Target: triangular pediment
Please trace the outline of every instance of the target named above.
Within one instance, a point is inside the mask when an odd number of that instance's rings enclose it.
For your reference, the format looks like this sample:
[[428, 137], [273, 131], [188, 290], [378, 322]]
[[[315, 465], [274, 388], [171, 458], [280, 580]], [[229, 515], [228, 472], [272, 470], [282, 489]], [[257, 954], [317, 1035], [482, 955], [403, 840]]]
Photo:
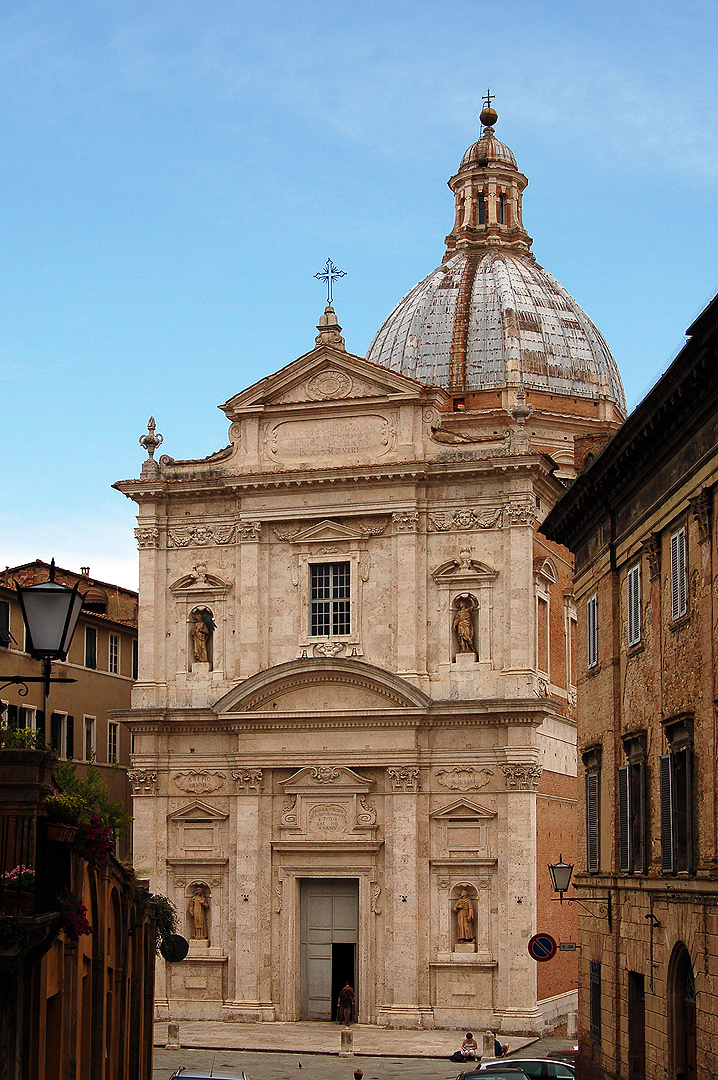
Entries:
[[168, 820], [172, 820], [184, 822], [214, 822], [226, 819], [230, 815], [200, 801], [196, 800], [168, 814]]
[[329, 519], [326, 519], [303, 530], [292, 537], [292, 543], [340, 541], [357, 541], [364, 538], [364, 534]]
[[339, 791], [346, 793], [365, 793], [372, 787], [374, 782], [363, 778], [347, 767], [326, 765], [318, 765], [301, 768], [288, 779], [279, 782], [283, 790], [292, 794], [309, 791], [315, 793], [328, 790]]
[[464, 822], [491, 819], [496, 817], [496, 812], [476, 803], [461, 798], [432, 813], [430, 817], [438, 820]]
[[437, 398], [443, 400], [445, 396], [442, 391], [424, 386], [416, 381], [377, 365], [363, 358], [326, 345], [321, 345], [278, 371], [237, 394], [220, 407], [232, 421], [245, 415], [267, 410], [275, 412], [285, 406], [290, 412], [302, 407], [345, 406], [350, 403], [373, 402], [390, 399], [424, 404]]

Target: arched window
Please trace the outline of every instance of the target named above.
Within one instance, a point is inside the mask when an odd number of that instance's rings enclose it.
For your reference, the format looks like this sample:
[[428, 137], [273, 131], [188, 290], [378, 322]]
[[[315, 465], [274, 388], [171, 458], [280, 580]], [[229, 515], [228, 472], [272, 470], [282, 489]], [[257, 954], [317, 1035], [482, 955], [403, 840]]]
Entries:
[[671, 1058], [671, 1076], [677, 1080], [695, 1080], [696, 1074], [696, 995], [693, 968], [688, 950], [683, 942], [678, 942], [674, 948], [669, 965], [668, 981], [669, 1031]]

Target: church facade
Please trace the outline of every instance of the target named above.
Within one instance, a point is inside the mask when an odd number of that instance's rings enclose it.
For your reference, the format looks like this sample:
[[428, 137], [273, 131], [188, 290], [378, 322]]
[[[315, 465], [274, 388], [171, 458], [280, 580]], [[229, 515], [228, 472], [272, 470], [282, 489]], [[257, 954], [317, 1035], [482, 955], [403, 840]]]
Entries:
[[136, 867], [176, 904], [191, 950], [183, 963], [161, 965], [157, 980], [157, 1018], [249, 1020], [331, 1019], [344, 982], [354, 986], [358, 1020], [398, 1027], [491, 1027], [504, 1032], [540, 1032], [575, 1008], [575, 953], [538, 966], [526, 949], [537, 929], [574, 940], [575, 911], [550, 903], [547, 862], [572, 855], [576, 831], [576, 749], [573, 638], [576, 615], [568, 553], [536, 532], [574, 472], [574, 436], [585, 444], [616, 428], [626, 411], [619, 376], [604, 341], [573, 299], [534, 261], [521, 220], [521, 196], [527, 181], [494, 133], [495, 111], [487, 108], [483, 133], [451, 181], [457, 217], [444, 261], [389, 316], [365, 358], [348, 353], [332, 306], [324, 311], [312, 351], [225, 402], [230, 445], [203, 460], [155, 459], [154, 423], [144, 441], [148, 454], [140, 478], [115, 485], [138, 504], [140, 571], [139, 675], [131, 710], [121, 716], [132, 733]]

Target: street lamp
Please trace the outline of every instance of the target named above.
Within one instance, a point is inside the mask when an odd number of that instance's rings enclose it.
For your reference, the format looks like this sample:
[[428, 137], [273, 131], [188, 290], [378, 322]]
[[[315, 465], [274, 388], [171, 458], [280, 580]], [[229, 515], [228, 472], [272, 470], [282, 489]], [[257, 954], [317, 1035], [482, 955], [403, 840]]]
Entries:
[[14, 684], [26, 685], [20, 696], [27, 694], [27, 684], [33, 682], [43, 682], [44, 694], [48, 695], [50, 682], [73, 682], [77, 680], [51, 678], [51, 664], [53, 660], [65, 660], [74, 634], [84, 598], [78, 591], [79, 582], [72, 588], [55, 581], [55, 562], [53, 558], [50, 567], [49, 581], [28, 586], [21, 586], [19, 582], [15, 582], [26, 630], [27, 650], [33, 658], [43, 663], [43, 675], [38, 677], [20, 676], [10, 676], [3, 686]]
[[560, 854], [558, 863], [548, 866], [553, 886], [555, 892], [559, 893], [559, 901], [563, 904], [563, 898], [566, 891], [568, 891], [574, 867], [574, 864], [568, 864], [563, 862], [562, 855]]

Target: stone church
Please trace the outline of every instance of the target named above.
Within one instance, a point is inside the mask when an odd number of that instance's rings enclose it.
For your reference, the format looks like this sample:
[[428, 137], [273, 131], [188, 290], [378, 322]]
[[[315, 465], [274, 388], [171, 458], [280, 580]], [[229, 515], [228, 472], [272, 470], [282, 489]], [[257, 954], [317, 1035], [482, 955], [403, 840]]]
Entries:
[[456, 214], [443, 261], [389, 315], [364, 358], [348, 352], [332, 305], [326, 306], [312, 350], [225, 402], [230, 445], [198, 461], [154, 456], [161, 440], [150, 422], [141, 477], [115, 486], [137, 503], [140, 568], [139, 671], [131, 710], [120, 715], [131, 731], [135, 866], [175, 903], [190, 947], [186, 961], [159, 964], [157, 1018], [251, 1020], [332, 1019], [343, 983], [353, 984], [359, 1021], [397, 1027], [490, 1027], [506, 1033], [542, 1031], [575, 1007], [576, 954], [563, 952], [547, 965], [530, 959], [526, 942], [539, 929], [569, 941], [575, 937], [575, 909], [552, 904], [546, 863], [573, 856], [576, 835], [575, 614], [568, 552], [537, 535], [537, 527], [575, 474], [575, 445], [589, 450], [623, 421], [626, 405], [616, 364], [596, 327], [566, 291], [536, 263], [522, 220], [522, 195], [528, 181], [494, 131], [497, 116], [489, 103], [481, 115], [483, 130], [450, 181]]

